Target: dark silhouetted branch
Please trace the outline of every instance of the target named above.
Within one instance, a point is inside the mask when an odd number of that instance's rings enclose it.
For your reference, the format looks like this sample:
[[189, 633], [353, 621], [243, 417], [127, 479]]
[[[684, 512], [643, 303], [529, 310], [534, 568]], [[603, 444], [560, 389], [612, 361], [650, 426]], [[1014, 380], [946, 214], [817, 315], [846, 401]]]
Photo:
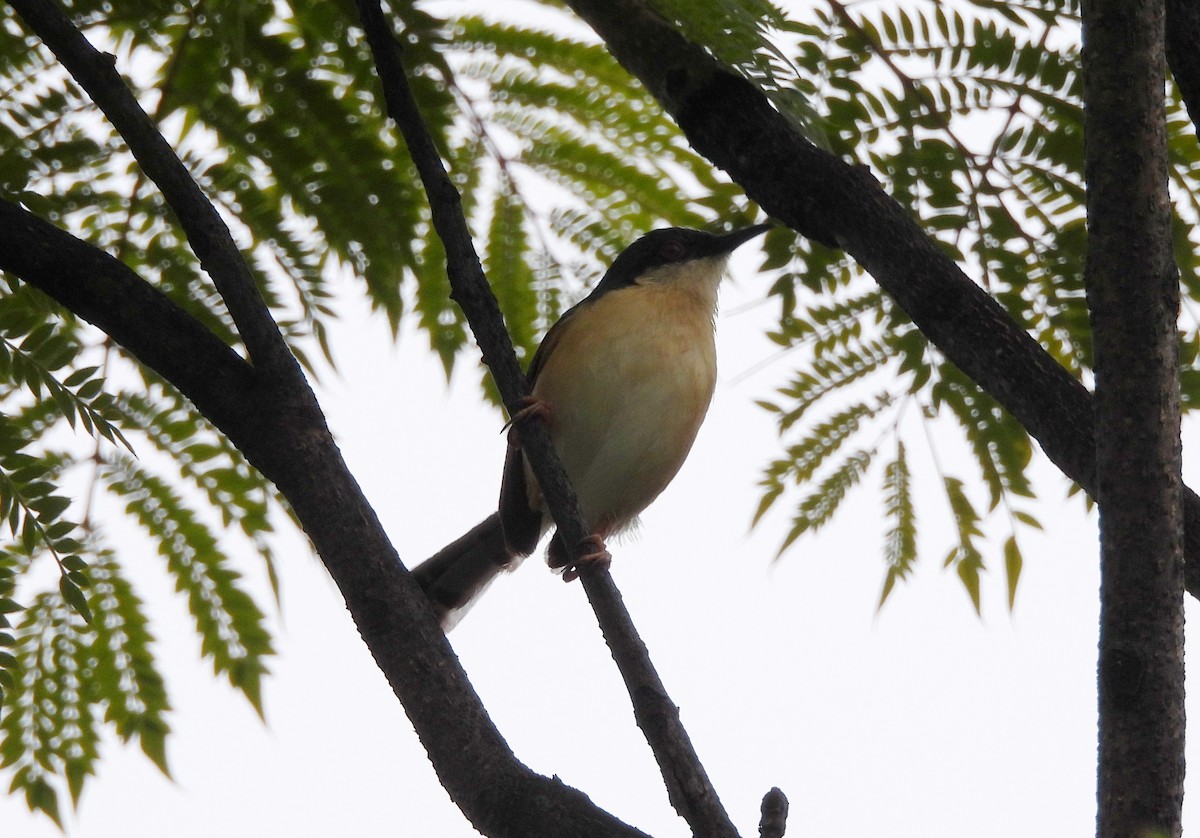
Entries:
[[[399, 47], [377, 0], [358, 0], [359, 12], [374, 56], [389, 114], [400, 128], [428, 195], [435, 228], [445, 247], [453, 298], [463, 310], [505, 403], [516, 404], [528, 391], [499, 308], [484, 275], [461, 209], [461, 200], [445, 170], [413, 96], [402, 65]], [[590, 571], [581, 577], [599, 623], [628, 688], [638, 722], [658, 762], [673, 805], [698, 836], [733, 836], [737, 834], [718, 798], [680, 722], [677, 709], [670, 700], [607, 570]], [[587, 534], [577, 501], [541, 420], [523, 424], [520, 439], [565, 544], [580, 545]]]
[[786, 831], [786, 823], [789, 805], [788, 799], [779, 788], [773, 787], [764, 797], [761, 804], [761, 814], [759, 826], [759, 832], [760, 838], [782, 838]]
[[1121, 838], [1134, 835], [1180, 836], [1185, 774], [1184, 604], [1182, 550], [1179, 343], [1178, 328], [1180, 293], [1173, 248], [1166, 114], [1163, 0], [1091, 0], [1083, 4], [1084, 138], [1088, 233], [1085, 278], [1094, 352], [1098, 495], [1101, 555], [1099, 680], [1098, 838]]
[[1200, 6], [1192, 0], [1166, 0], [1166, 54], [1172, 75], [1180, 91], [1193, 125], [1197, 125], [1200, 115]]

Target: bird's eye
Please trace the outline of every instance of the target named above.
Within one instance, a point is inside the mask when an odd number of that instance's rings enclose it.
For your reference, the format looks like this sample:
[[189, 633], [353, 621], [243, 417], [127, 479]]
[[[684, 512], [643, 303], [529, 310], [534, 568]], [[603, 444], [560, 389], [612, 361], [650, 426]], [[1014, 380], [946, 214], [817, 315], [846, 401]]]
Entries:
[[668, 261], [677, 261], [682, 259], [685, 255], [686, 249], [681, 242], [674, 240], [670, 240], [663, 243], [660, 249], [660, 253], [663, 258]]

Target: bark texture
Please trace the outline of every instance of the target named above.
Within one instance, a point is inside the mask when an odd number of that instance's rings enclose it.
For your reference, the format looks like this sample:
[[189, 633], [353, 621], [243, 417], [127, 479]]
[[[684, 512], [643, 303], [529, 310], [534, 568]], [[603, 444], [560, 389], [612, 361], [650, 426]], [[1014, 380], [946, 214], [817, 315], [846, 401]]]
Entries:
[[1084, 3], [1085, 146], [1089, 240], [1085, 274], [1095, 353], [1096, 483], [1101, 538], [1101, 625], [1099, 667], [1098, 835], [1102, 838], [1157, 835], [1176, 836], [1181, 832], [1184, 762], [1183, 579], [1177, 333], [1179, 286], [1172, 255], [1164, 95], [1164, 10], [1162, 0], [1092, 0]]

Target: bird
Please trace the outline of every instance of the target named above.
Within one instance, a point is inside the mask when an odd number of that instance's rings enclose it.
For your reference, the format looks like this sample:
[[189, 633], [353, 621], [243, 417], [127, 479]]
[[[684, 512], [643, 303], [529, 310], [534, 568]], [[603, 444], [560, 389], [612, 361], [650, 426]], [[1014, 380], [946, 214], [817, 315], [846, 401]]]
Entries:
[[719, 285], [731, 252], [772, 227], [761, 223], [723, 234], [675, 227], [649, 231], [619, 254], [588, 296], [564, 313], [545, 335], [526, 372], [530, 395], [510, 410], [509, 437], [497, 512], [414, 568], [413, 575], [448, 632], [500, 572], [511, 570], [533, 551], [553, 523], [545, 507], [538, 484], [519, 446], [519, 426], [536, 414], [543, 419], [575, 493], [590, 536], [582, 562], [570, 567], [569, 551], [557, 533], [551, 538], [546, 560], [569, 581], [588, 564], [607, 565], [610, 558], [604, 540], [635, 525], [638, 515], [667, 487], [685, 461], [710, 404], [716, 384], [715, 320]]

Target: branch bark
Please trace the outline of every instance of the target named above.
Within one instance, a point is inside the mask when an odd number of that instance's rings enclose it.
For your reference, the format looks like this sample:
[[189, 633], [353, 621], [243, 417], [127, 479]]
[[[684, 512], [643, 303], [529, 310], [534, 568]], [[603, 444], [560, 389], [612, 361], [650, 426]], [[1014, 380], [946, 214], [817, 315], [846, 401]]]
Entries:
[[1164, 12], [1162, 0], [1090, 0], [1082, 5], [1088, 241], [1085, 275], [1094, 346], [1098, 494], [1101, 542], [1101, 612], [1099, 674], [1098, 838], [1138, 835], [1178, 836], [1181, 832], [1184, 768], [1184, 640], [1178, 354], [1179, 285], [1172, 252], [1164, 82]]
[[[846, 250], [873, 276], [937, 348], [1012, 414], [1038, 442], [1051, 461], [1095, 499], [1096, 495], [1095, 429], [1091, 394], [1028, 335], [921, 230], [911, 211], [891, 198], [866, 168], [851, 165], [812, 145], [748, 82], [722, 67], [700, 47], [692, 44], [640, 0], [567, 0], [567, 4], [597, 32], [620, 63], [642, 81], [676, 120], [694, 148], [727, 173], [771, 216], [817, 241]], [[1200, 497], [1184, 488], [1186, 590], [1200, 597]]]
[[783, 838], [786, 831], [786, 823], [789, 807], [789, 802], [787, 798], [779, 788], [773, 787], [764, 797], [761, 803], [761, 815], [759, 827], [760, 838]]
[[[462, 211], [460, 197], [448, 176], [410, 89], [401, 60], [400, 50], [377, 0], [358, 0], [358, 10], [376, 63], [389, 115], [399, 125], [428, 196], [435, 228], [445, 247], [453, 298], [462, 308], [505, 403], [512, 406], [529, 392], [496, 301], [482, 269]], [[677, 706], [670, 700], [608, 570], [588, 569], [580, 578], [633, 703], [635, 718], [658, 762], [671, 802], [697, 836], [729, 837], [738, 835], [682, 725]], [[577, 500], [542, 420], [522, 424], [520, 439], [565, 544], [576, 552], [588, 534]], [[466, 813], [465, 801], [457, 801]]]

